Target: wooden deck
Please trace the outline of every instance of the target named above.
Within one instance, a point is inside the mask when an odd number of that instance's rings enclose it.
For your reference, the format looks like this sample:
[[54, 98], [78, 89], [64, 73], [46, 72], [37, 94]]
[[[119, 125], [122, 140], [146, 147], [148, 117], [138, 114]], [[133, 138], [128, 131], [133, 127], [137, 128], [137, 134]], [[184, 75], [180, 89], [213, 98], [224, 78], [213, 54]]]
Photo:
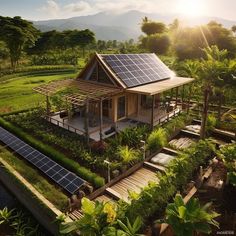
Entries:
[[105, 202], [103, 203], [108, 202], [114, 202], [114, 199], [108, 195], [106, 194], [102, 195], [101, 195], [94, 199], [94, 201]]
[[145, 167], [143, 167], [135, 172], [131, 175], [123, 179], [106, 190], [106, 192], [107, 192], [115, 197], [123, 200], [127, 202], [129, 202], [129, 191], [134, 191], [132, 192], [140, 193], [142, 188], [148, 185], [149, 181], [158, 182], [156, 171], [151, 170]]
[[169, 144], [170, 145], [176, 149], [181, 150], [185, 149], [189, 147], [194, 143], [195, 143], [195, 139], [187, 137], [179, 137], [181, 138], [177, 138], [170, 141]]

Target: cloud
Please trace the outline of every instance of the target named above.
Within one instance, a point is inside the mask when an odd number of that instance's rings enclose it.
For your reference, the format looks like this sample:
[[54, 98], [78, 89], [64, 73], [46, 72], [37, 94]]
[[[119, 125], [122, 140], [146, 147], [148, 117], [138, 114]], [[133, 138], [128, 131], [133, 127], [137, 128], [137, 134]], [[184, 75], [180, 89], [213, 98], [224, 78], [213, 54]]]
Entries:
[[56, 1], [52, 0], [47, 0], [46, 4], [42, 6], [39, 10], [44, 13], [49, 17], [58, 17], [60, 12], [60, 8]]
[[75, 3], [71, 3], [69, 4], [64, 6], [64, 8], [66, 11], [73, 12], [85, 12], [92, 11], [92, 9], [89, 3], [84, 1], [80, 1]]
[[75, 16], [87, 15], [91, 14], [95, 14], [99, 12], [107, 12], [115, 14], [120, 13], [126, 12], [132, 10], [136, 10], [149, 13], [155, 12], [164, 13], [173, 11], [175, 10], [174, 6], [181, 0], [149, 0], [79, 0], [75, 1], [70, 0], [67, 4], [61, 2], [63, 1], [55, 0], [47, 0], [46, 4], [40, 9], [44, 14], [46, 18], [67, 18]]
[[102, 11], [121, 12], [125, 12], [131, 10], [136, 10], [149, 12], [154, 10], [153, 9], [155, 2], [154, 0], [148, 0], [150, 1], [144, 0], [128, 0], [130, 1], [124, 0], [117, 1], [101, 0], [97, 0], [94, 6], [98, 11]]

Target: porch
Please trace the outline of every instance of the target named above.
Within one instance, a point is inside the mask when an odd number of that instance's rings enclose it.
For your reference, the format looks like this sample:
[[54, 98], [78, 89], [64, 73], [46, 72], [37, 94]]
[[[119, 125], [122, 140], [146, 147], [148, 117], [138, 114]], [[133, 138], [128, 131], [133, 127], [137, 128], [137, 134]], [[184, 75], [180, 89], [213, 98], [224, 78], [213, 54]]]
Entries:
[[[135, 120], [129, 119], [125, 119], [118, 121], [115, 123], [110, 120], [111, 119], [103, 118], [102, 125], [102, 129], [100, 127], [99, 117], [93, 117], [93, 125], [88, 125], [88, 130], [89, 138], [95, 141], [99, 141], [101, 138], [101, 133], [100, 135], [101, 129], [102, 131], [102, 139], [105, 139], [113, 135], [117, 132], [120, 132], [130, 127], [135, 127], [139, 122]], [[86, 135], [85, 124], [85, 117], [83, 117], [79, 115], [74, 115], [73, 117], [69, 118], [70, 117], [61, 118], [59, 113], [55, 113], [45, 117], [49, 122], [53, 124], [63, 128], [80, 135]]]

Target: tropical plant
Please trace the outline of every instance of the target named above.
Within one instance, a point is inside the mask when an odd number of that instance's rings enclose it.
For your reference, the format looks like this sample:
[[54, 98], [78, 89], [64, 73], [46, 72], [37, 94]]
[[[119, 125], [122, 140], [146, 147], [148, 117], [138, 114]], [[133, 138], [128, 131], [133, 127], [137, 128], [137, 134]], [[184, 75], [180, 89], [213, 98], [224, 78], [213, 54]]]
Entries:
[[5, 207], [1, 210], [0, 211], [0, 225], [3, 224], [9, 223], [10, 221], [13, 217], [13, 215], [14, 209], [10, 210], [6, 207]]
[[138, 234], [138, 232], [140, 229], [142, 225], [142, 222], [141, 217], [137, 217], [134, 222], [135, 223], [131, 224], [129, 219], [126, 216], [126, 224], [124, 223], [120, 220], [119, 219], [117, 220], [118, 224], [121, 229], [122, 230], [117, 230], [117, 235], [126, 236], [145, 236], [142, 234]]
[[193, 94], [195, 94], [198, 87], [199, 71], [200, 65], [198, 61], [196, 60], [187, 60], [183, 62], [179, 69], [180, 69], [180, 71], [181, 75], [189, 77], [196, 79], [195, 80], [192, 85], [189, 86], [188, 93], [188, 103], [187, 108], [189, 112], [190, 102], [191, 99]]
[[176, 236], [191, 236], [195, 232], [199, 232], [209, 234], [211, 233], [211, 225], [215, 226], [219, 229], [219, 224], [213, 219], [220, 215], [215, 212], [210, 210], [211, 203], [208, 203], [203, 206], [200, 206], [200, 201], [196, 198], [191, 198], [186, 204], [180, 194], [176, 194], [175, 198], [173, 203], [168, 204], [166, 211], [166, 216], [164, 220], [158, 220], [157, 223], [165, 223], [170, 224]]
[[61, 226], [60, 233], [63, 234], [67, 234], [78, 231], [79, 230], [81, 235], [84, 236], [100, 236], [104, 235], [104, 231], [106, 231], [108, 226], [114, 222], [116, 218], [116, 205], [109, 202], [105, 203], [96, 201], [96, 202], [91, 201], [87, 198], [83, 198], [81, 202], [82, 203], [82, 207], [81, 208], [83, 213], [83, 217], [79, 220], [68, 223], [62, 223]]
[[217, 120], [214, 115], [210, 114], [211, 115], [208, 115], [207, 119], [206, 128], [206, 132], [210, 132], [211, 131], [216, 127], [217, 121]]
[[227, 167], [227, 175], [229, 183], [230, 183], [234, 186], [236, 186], [236, 144], [230, 144], [221, 148], [220, 152], [220, 156], [221, 156], [224, 162], [226, 167]]
[[127, 165], [128, 164], [133, 164], [138, 160], [139, 160], [141, 156], [141, 152], [138, 150], [132, 149], [134, 148], [130, 148], [127, 146], [119, 146], [117, 151], [117, 155], [122, 158], [122, 162]]
[[164, 146], [167, 142], [167, 134], [164, 128], [159, 128], [155, 130], [151, 132], [152, 133], [148, 136], [147, 143], [147, 149], [153, 152], [153, 151], [157, 151], [160, 148]]
[[215, 44], [214, 46], [205, 48], [203, 51], [204, 51], [206, 58], [201, 61], [200, 74], [200, 76], [203, 82], [204, 99], [203, 104], [203, 109], [201, 127], [200, 135], [202, 139], [204, 139], [206, 134], [206, 126], [208, 113], [209, 105], [210, 93], [211, 95], [214, 86], [216, 85], [217, 81], [222, 80], [222, 78], [224, 71], [224, 65], [222, 64], [222, 60], [226, 57], [227, 53], [227, 50], [219, 50], [217, 46]]

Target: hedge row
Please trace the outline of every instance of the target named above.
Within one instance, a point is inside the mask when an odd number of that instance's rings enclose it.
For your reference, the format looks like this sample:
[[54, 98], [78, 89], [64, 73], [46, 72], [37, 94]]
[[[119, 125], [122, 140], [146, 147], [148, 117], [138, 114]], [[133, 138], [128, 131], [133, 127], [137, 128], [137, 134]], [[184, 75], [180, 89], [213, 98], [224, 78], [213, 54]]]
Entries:
[[0, 125], [16, 135], [20, 138], [28, 143], [37, 149], [57, 162], [70, 170], [94, 185], [95, 187], [99, 187], [103, 186], [105, 183], [105, 179], [92, 172], [86, 168], [81, 166], [76, 162], [68, 158], [63, 154], [59, 152], [50, 146], [47, 145], [37, 140], [28, 134], [23, 131], [19, 128], [8, 122], [1, 117], [0, 118]]

